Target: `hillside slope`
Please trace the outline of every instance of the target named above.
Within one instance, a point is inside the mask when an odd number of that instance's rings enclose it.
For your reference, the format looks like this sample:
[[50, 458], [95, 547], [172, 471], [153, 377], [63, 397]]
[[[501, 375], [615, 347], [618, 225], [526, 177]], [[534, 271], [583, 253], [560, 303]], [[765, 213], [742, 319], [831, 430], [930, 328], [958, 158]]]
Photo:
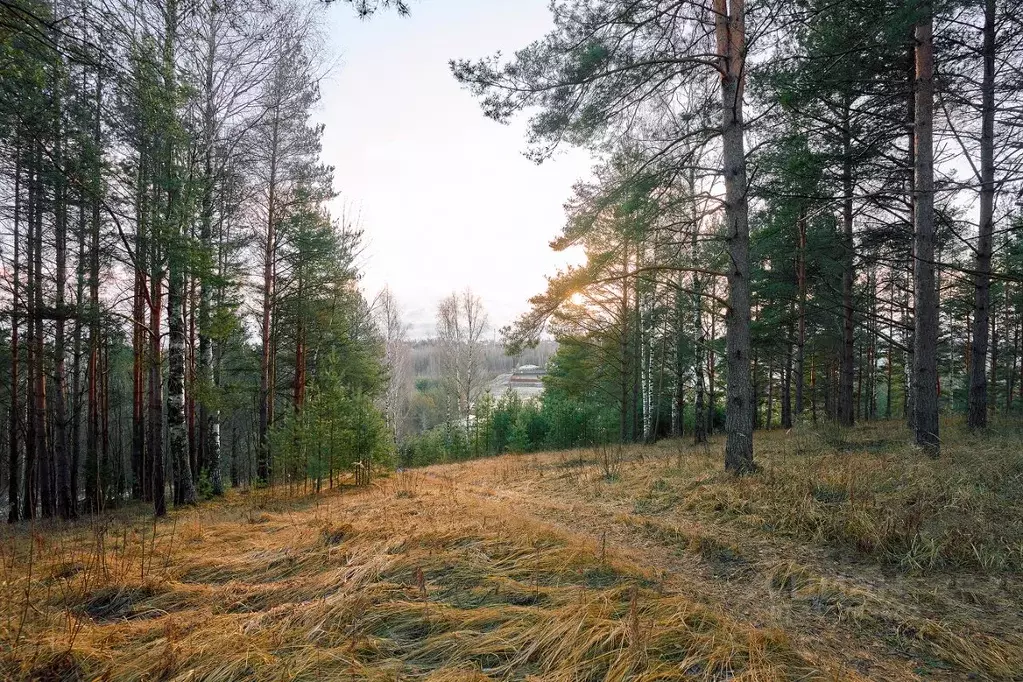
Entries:
[[719, 444], [698, 449], [671, 441], [658, 446], [507, 457], [401, 473], [364, 489], [287, 501], [254, 492], [174, 515], [158, 525], [127, 512], [67, 530], [21, 528], [3, 541], [0, 637], [2, 674], [10, 679], [323, 680], [778, 680], [1023, 679], [1021, 486], [1023, 462], [1010, 437], [949, 444], [947, 458], [933, 464], [909, 449], [899, 428], [884, 424], [843, 434], [805, 431], [767, 434], [760, 439], [761, 473], [739, 482], [719, 474]]

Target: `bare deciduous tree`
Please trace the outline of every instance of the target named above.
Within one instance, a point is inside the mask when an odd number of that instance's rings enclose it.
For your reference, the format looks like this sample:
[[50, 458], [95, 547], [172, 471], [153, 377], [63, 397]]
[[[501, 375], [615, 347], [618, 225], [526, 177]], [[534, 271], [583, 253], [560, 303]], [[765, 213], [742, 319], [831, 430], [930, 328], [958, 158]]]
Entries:
[[383, 396], [384, 412], [392, 436], [399, 445], [406, 436], [411, 405], [411, 399], [414, 389], [414, 381], [411, 350], [408, 338], [408, 324], [404, 321], [401, 306], [394, 294], [389, 288], [385, 287], [378, 295], [374, 306], [378, 328], [383, 338], [385, 349], [385, 365], [388, 372], [387, 385]]
[[441, 349], [443, 381], [457, 415], [466, 421], [467, 429], [473, 403], [482, 392], [487, 378], [483, 370], [483, 359], [484, 335], [489, 328], [489, 320], [481, 299], [468, 288], [460, 294], [455, 292], [442, 300], [438, 307], [437, 318], [437, 334]]

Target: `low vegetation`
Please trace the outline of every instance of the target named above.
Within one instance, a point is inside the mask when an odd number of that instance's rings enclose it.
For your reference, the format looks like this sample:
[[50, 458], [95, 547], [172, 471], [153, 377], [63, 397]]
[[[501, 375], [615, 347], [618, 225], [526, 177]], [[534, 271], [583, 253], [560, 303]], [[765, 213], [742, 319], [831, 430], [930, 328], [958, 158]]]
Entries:
[[[692, 478], [686, 489], [669, 492], [683, 508], [711, 514], [749, 529], [781, 534], [852, 550], [857, 554], [917, 572], [943, 568], [993, 572], [1023, 572], [1023, 520], [1020, 503], [1023, 486], [1023, 459], [1018, 452], [1019, 430], [1004, 430], [980, 438], [962, 434], [948, 441], [948, 456], [932, 461], [890, 435], [892, 424], [875, 424], [848, 432], [795, 432], [784, 438], [765, 439], [762, 475], [721, 486], [718, 476], [701, 476], [698, 460], [689, 460], [682, 474]], [[714, 471], [714, 460], [703, 462], [704, 474]]]
[[0, 671], [8, 679], [72, 680], [99, 679], [607, 680], [946, 679], [1016, 679], [1023, 668], [1023, 641], [1020, 635], [1023, 459], [1008, 432], [981, 440], [963, 436], [945, 446], [948, 456], [936, 463], [919, 456], [899, 427], [884, 424], [840, 433], [807, 429], [764, 436], [759, 474], [738, 480], [718, 472], [718, 444], [696, 448], [672, 440], [650, 447], [508, 456], [401, 472], [364, 488], [347, 488], [317, 497], [282, 498], [279, 491], [240, 492], [201, 508], [180, 510], [155, 523], [138, 508], [76, 524], [13, 527], [2, 541]]
[[242, 494], [201, 512], [181, 513], [155, 529], [129, 517], [43, 536], [32, 532], [6, 540], [4, 553], [3, 673], [14, 679], [345, 679], [388, 680], [421, 677], [439, 680], [540, 676], [544, 679], [663, 679], [674, 674], [707, 680], [738, 672], [753, 680], [810, 674], [813, 668], [791, 648], [783, 632], [752, 627], [665, 590], [656, 575], [583, 539], [561, 533], [529, 517], [517, 518], [509, 506], [482, 502], [450, 482], [430, 477], [429, 481], [398, 480], [322, 502], [277, 503]]

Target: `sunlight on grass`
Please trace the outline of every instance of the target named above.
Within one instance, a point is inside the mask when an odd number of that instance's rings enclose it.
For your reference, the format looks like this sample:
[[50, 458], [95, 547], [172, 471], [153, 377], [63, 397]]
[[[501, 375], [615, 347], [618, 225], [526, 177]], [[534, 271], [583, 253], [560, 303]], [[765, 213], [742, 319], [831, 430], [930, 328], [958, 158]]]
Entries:
[[846, 662], [841, 647], [881, 647], [858, 659], [861, 667], [903, 665], [931, 676], [963, 672], [1006, 681], [1023, 668], [1023, 642], [1009, 631], [1018, 624], [1021, 529], [1021, 458], [1011, 431], [980, 438], [961, 433], [945, 445], [946, 457], [934, 463], [918, 454], [885, 424], [840, 434], [804, 429], [761, 437], [758, 475], [738, 480], [720, 473], [718, 446], [694, 449], [678, 442], [623, 449], [612, 478], [599, 451], [505, 457], [401, 473], [366, 489], [303, 499], [275, 498], [267, 491], [238, 494], [200, 509], [180, 511], [158, 524], [129, 510], [73, 526], [19, 527], [2, 538], [0, 669], [8, 679], [319, 680], [692, 680], [873, 679]]

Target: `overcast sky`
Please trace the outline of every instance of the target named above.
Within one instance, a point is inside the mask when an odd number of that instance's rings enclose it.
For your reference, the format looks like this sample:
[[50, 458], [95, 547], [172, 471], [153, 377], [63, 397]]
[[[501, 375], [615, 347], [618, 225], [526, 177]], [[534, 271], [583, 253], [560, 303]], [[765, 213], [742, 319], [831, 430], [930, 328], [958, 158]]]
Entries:
[[318, 117], [325, 123], [324, 160], [336, 167], [335, 184], [344, 201], [360, 212], [367, 239], [363, 285], [369, 297], [388, 284], [400, 300], [417, 336], [432, 334], [435, 305], [446, 294], [469, 286], [483, 298], [495, 328], [508, 323], [526, 309], [528, 297], [545, 289], [544, 276], [577, 255], [554, 254], [547, 245], [564, 224], [564, 206], [574, 182], [588, 174], [590, 163], [586, 154], [573, 150], [539, 166], [525, 158], [524, 120], [506, 127], [483, 117], [476, 101], [455, 82], [448, 69], [448, 59], [483, 57], [501, 49], [506, 55], [542, 36], [551, 24], [546, 0], [416, 0], [406, 19], [382, 12], [369, 21], [356, 21], [347, 8], [334, 6], [326, 12], [326, 38], [339, 61], [323, 85]]

